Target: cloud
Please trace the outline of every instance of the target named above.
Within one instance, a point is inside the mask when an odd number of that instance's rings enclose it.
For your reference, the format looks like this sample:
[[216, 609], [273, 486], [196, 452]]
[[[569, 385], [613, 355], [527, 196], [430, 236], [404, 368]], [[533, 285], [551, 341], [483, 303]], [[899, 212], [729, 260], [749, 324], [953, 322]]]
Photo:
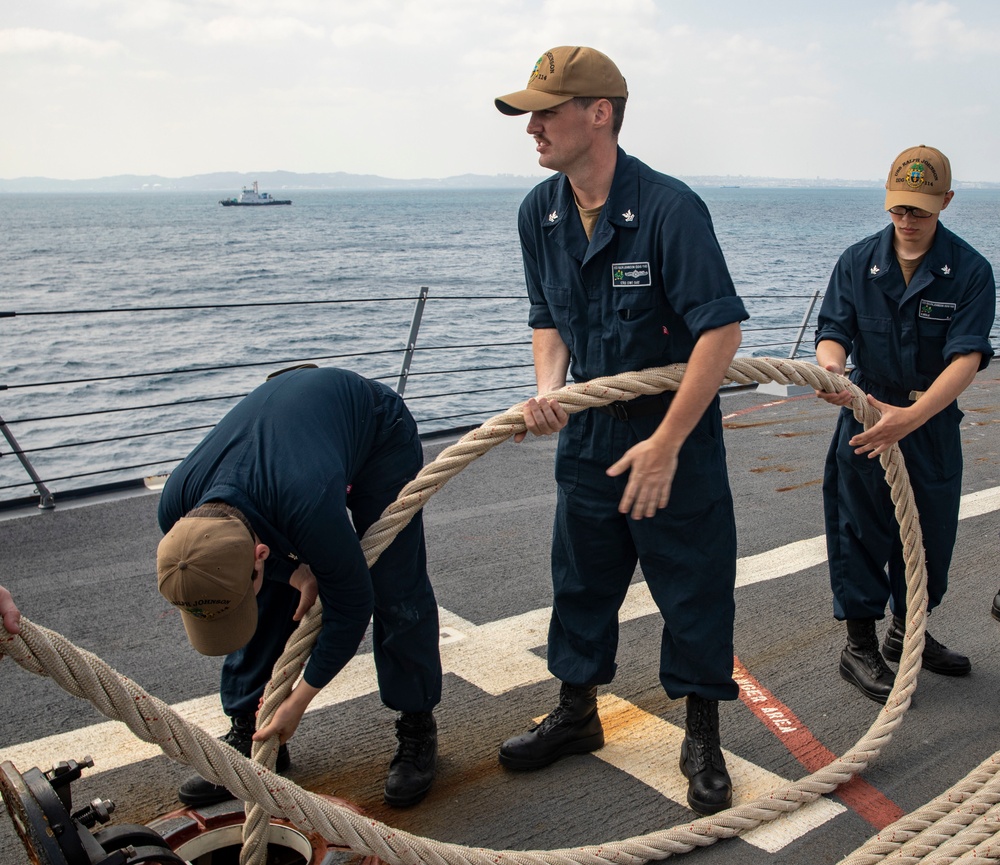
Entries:
[[1000, 52], [1000, 35], [997, 31], [979, 26], [971, 28], [959, 16], [959, 10], [955, 5], [945, 0], [938, 2], [919, 1], [910, 3], [902, 2], [897, 4], [894, 19], [882, 21], [882, 25], [892, 32], [895, 39], [903, 41], [907, 47], [917, 52], [920, 57], [932, 56], [947, 53], [968, 59], [969, 55], [992, 54]]
[[[986, 149], [998, 136], [1000, 80], [993, 72], [1000, 43], [1000, 3], [968, 0], [840, 0], [837, 12], [784, 0], [761, 4], [748, 16], [746, 0], [492, 0], [487, 4], [458, 0], [77, 0], [48, 0], [44, 3], [11, 3], [0, 30], [0, 91], [6, 116], [5, 173], [92, 176], [130, 170], [179, 176], [238, 164], [418, 177], [471, 172], [540, 173], [524, 121], [502, 118], [493, 106], [493, 96], [522, 87], [539, 53], [562, 43], [591, 45], [611, 55], [627, 78], [631, 95], [622, 144], [655, 166], [681, 175], [738, 172], [794, 177], [820, 174], [816, 156], [834, 150], [843, 176], [875, 177], [883, 173], [882, 160], [911, 140], [939, 138], [940, 113], [920, 110], [887, 123], [891, 93], [927, 58], [931, 65], [920, 75], [919, 104], [946, 107], [955, 153], [964, 141]], [[249, 137], [235, 128], [233, 117], [265, 118]]]
[[70, 33], [43, 29], [22, 27], [9, 29], [0, 29], [0, 54], [15, 55], [24, 55], [50, 53], [69, 55], [80, 55], [98, 58], [117, 54], [123, 51], [123, 47], [119, 42], [112, 40], [96, 40]]
[[310, 24], [293, 17], [268, 17], [254, 18], [239, 16], [226, 16], [203, 22], [188, 22], [187, 37], [191, 42], [201, 45], [244, 45], [247, 51], [266, 52], [279, 43], [295, 40], [303, 37], [318, 40], [325, 37], [324, 27]]
[[115, 27], [121, 30], [135, 30], [139, 31], [152, 30], [162, 32], [187, 16], [183, 7], [171, 0], [144, 0], [140, 3], [132, 3], [120, 9], [116, 9], [110, 19]]

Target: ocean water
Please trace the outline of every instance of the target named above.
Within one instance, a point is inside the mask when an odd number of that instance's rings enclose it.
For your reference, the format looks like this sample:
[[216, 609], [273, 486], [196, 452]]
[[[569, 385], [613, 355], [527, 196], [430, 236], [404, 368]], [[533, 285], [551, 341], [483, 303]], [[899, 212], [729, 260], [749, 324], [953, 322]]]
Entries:
[[[533, 394], [530, 341], [516, 226], [516, 209], [526, 190], [296, 191], [292, 207], [221, 208], [216, 194], [179, 193], [0, 195], [0, 414], [51, 490], [70, 489], [169, 471], [234, 402], [274, 370], [304, 360], [347, 367], [395, 385], [420, 286], [429, 289], [405, 394], [424, 432], [477, 423]], [[766, 189], [701, 188], [738, 289], [751, 312], [741, 354], [785, 356], [812, 293], [823, 290], [837, 257], [846, 246], [886, 225], [880, 189]], [[942, 219], [1000, 267], [1000, 191], [962, 190]], [[0, 440], [0, 501], [30, 495], [33, 485], [6, 442]], [[810, 359], [811, 332], [800, 357]]]

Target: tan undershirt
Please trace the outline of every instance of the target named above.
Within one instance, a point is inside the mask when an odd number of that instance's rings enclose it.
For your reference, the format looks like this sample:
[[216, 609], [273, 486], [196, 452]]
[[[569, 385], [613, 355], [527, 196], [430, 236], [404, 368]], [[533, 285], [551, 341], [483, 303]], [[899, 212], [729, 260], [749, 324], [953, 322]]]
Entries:
[[603, 208], [603, 204], [597, 207], [588, 209], [581, 207], [577, 202], [577, 206], [581, 221], [588, 239], [591, 239], [599, 216]]
[[927, 252], [914, 259], [903, 259], [897, 252], [896, 256], [902, 272], [906, 286], [908, 286], [913, 275], [926, 256]]

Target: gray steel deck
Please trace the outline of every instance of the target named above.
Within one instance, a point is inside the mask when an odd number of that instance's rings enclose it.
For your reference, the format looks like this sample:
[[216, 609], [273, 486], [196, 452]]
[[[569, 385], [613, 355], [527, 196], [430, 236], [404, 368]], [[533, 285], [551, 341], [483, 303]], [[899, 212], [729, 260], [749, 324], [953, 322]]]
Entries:
[[[550, 599], [548, 551], [554, 496], [552, 440], [501, 444], [450, 482], [426, 507], [429, 564], [442, 613], [445, 690], [439, 710], [440, 762], [437, 783], [423, 804], [404, 811], [382, 804], [382, 781], [393, 750], [392, 713], [381, 706], [369, 671], [370, 647], [324, 693], [321, 706], [308, 713], [292, 743], [292, 779], [309, 789], [346, 798], [373, 817], [416, 834], [478, 847], [541, 849], [614, 841], [691, 821], [677, 764], [677, 730], [683, 727], [683, 703], [667, 700], [656, 675], [660, 620], [636, 588], [635, 604], [623, 620], [617, 679], [602, 691], [609, 745], [596, 754], [570, 758], [538, 773], [507, 773], [496, 762], [498, 744], [553, 706], [558, 688], [544, 670], [545, 627]], [[823, 534], [819, 478], [836, 411], [810, 395], [783, 399], [746, 392], [724, 397], [731, 480], [736, 500], [741, 562], [735, 652], [750, 674], [801, 724], [796, 733], [839, 755], [864, 734], [879, 709], [838, 677], [844, 627], [833, 620], [825, 560], [808, 555], [823, 545], [795, 544]], [[837, 862], [896, 814], [913, 810], [946, 789], [999, 748], [1000, 627], [988, 613], [998, 582], [1000, 483], [1000, 375], [992, 368], [981, 374], [963, 398], [968, 515], [961, 520], [948, 597], [928, 623], [935, 637], [971, 656], [974, 673], [961, 680], [921, 673], [912, 707], [895, 737], [852, 792], [828, 797], [811, 821], [793, 818], [761, 840], [728, 840], [691, 854], [698, 862], [803, 863]], [[154, 590], [155, 493], [47, 511], [8, 515], [0, 523], [0, 577], [30, 619], [65, 635], [215, 732], [225, 727], [215, 694], [220, 660], [201, 657], [189, 648], [176, 615]], [[118, 803], [114, 821], [143, 823], [177, 807], [176, 786], [188, 773], [47, 680], [22, 671], [9, 659], [0, 664], [0, 760], [11, 759], [21, 770], [91, 753], [97, 765], [74, 785], [74, 801], [109, 798]], [[722, 706], [722, 732], [740, 798], [767, 788], [773, 776], [794, 780], [807, 774], [782, 718], [764, 723], [741, 701]], [[8, 819], [0, 814], [0, 865], [20, 865], [25, 858]], [[444, 446], [438, 442], [427, 446], [428, 461]]]

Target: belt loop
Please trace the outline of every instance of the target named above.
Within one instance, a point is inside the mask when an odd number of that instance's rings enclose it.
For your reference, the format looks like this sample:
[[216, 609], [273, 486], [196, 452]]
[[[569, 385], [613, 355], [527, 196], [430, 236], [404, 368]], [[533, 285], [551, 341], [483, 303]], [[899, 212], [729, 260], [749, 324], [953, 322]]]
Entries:
[[614, 417], [620, 421], [627, 421], [629, 418], [627, 404], [617, 401], [610, 404]]

